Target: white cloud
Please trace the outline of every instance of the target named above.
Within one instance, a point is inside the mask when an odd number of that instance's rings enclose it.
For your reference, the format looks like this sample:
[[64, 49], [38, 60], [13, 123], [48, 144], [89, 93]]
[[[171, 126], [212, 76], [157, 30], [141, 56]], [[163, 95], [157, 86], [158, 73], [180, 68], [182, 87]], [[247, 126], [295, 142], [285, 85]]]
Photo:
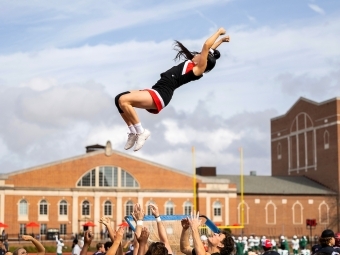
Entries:
[[311, 9], [316, 12], [323, 15], [325, 14], [325, 12], [322, 8], [315, 4], [308, 4], [308, 5], [310, 8]]

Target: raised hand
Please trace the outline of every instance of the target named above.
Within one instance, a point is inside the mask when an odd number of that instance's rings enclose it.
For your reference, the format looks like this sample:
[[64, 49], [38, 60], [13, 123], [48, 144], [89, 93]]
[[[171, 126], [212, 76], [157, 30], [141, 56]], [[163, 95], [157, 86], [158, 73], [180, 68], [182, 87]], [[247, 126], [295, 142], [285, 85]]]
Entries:
[[139, 237], [136, 236], [136, 238], [139, 244], [146, 244], [148, 240], [149, 236], [150, 233], [146, 227], [143, 227], [141, 231], [141, 233]]
[[99, 223], [100, 223], [106, 226], [106, 227], [110, 226], [110, 219], [106, 217], [101, 217], [100, 221], [99, 219]]
[[141, 205], [137, 203], [136, 203], [134, 207], [134, 211], [133, 211], [132, 215], [135, 220], [143, 220], [145, 213], [144, 215], [144, 211]]
[[198, 229], [198, 228], [201, 224], [202, 220], [199, 217], [199, 213], [198, 211], [196, 215], [195, 212], [196, 211], [190, 213], [192, 214], [188, 217], [189, 226], [190, 224], [191, 229], [196, 229], [194, 228]]
[[228, 36], [224, 36], [226, 37], [221, 38], [222, 42], [229, 42], [230, 41], [230, 37]]
[[185, 218], [181, 220], [181, 224], [183, 229], [188, 229], [190, 225], [188, 219], [189, 218]]
[[222, 26], [220, 29], [219, 27], [219, 31], [218, 29], [220, 35], [224, 35], [226, 32], [226, 31]]
[[88, 244], [90, 246], [91, 243], [94, 237], [94, 236], [90, 230], [86, 231], [85, 230], [84, 237], [84, 243]]
[[120, 239], [120, 241], [123, 237], [124, 233], [124, 227], [119, 227], [116, 232], [116, 238]]
[[30, 241], [34, 239], [31, 235], [22, 235], [22, 239], [26, 241]]
[[153, 204], [150, 204], [149, 207], [151, 211], [153, 216], [156, 217], [158, 217], [160, 215], [159, 212], [157, 205]]

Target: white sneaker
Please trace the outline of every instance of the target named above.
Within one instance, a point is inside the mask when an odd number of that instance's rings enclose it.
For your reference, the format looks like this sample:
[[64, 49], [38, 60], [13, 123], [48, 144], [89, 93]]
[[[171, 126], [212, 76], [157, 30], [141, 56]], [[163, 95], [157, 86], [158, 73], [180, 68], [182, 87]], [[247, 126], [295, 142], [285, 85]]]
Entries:
[[137, 135], [133, 133], [128, 133], [128, 139], [125, 145], [124, 149], [127, 150], [131, 148], [135, 145], [137, 139]]
[[135, 146], [134, 151], [139, 151], [137, 150], [141, 149], [144, 144], [147, 138], [148, 139], [150, 135], [151, 134], [149, 130], [145, 129], [143, 133], [135, 135], [137, 136], [137, 140]]

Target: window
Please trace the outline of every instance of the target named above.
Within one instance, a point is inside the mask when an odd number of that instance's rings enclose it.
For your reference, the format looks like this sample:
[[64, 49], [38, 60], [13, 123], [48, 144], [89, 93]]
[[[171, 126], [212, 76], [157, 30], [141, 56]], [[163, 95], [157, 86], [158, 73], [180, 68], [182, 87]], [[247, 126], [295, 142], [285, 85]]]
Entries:
[[104, 204], [104, 215], [107, 216], [112, 216], [112, 205], [110, 201], [106, 201]]
[[26, 233], [26, 224], [20, 224], [19, 229], [19, 234], [22, 235], [26, 235], [27, 231]]
[[67, 224], [60, 224], [60, 233], [59, 234], [63, 235], [67, 234]]
[[192, 207], [193, 207], [191, 202], [190, 201], [186, 201], [184, 205], [184, 215], [190, 215], [192, 211]]
[[39, 214], [42, 215], [47, 215], [48, 213], [48, 205], [46, 200], [41, 200], [39, 207]]
[[40, 224], [40, 234], [42, 235], [46, 235], [47, 231], [47, 224]]
[[121, 186], [124, 187], [138, 187], [138, 183], [135, 180], [129, 173], [123, 170], [121, 172]]
[[214, 202], [213, 206], [213, 210], [214, 216], [221, 216], [221, 203], [219, 201], [215, 201], [217, 202]]
[[82, 215], [85, 216], [89, 216], [90, 214], [90, 204], [89, 202], [85, 200], [84, 202], [83, 200], [82, 207]]
[[133, 202], [129, 200], [126, 204], [126, 214], [124, 215], [131, 215], [133, 212]]
[[95, 183], [96, 183], [95, 174], [96, 170], [94, 169], [92, 170], [83, 176], [81, 180], [79, 181], [77, 186], [89, 187], [90, 186], [96, 186]]
[[166, 215], [174, 215], [174, 203], [171, 201], [167, 201], [165, 206], [166, 210]]
[[27, 201], [23, 199], [23, 200], [20, 201], [19, 206], [19, 215], [22, 216], [27, 216], [28, 214], [28, 205]]
[[117, 167], [111, 167], [105, 166], [107, 167], [100, 167], [99, 170], [99, 186], [102, 187], [118, 187], [118, 171]]
[[326, 130], [324, 133], [324, 149], [329, 149], [329, 132]]
[[78, 182], [77, 185], [79, 187], [108, 187], [106, 188], [115, 187], [119, 187], [138, 188], [139, 186], [138, 182], [134, 179], [132, 175], [126, 171], [118, 167], [112, 166], [99, 166], [84, 174]]
[[64, 200], [62, 200], [59, 205], [59, 215], [67, 215], [67, 202]]
[[281, 159], [282, 157], [282, 148], [281, 143], [278, 143], [277, 148], [277, 159]]

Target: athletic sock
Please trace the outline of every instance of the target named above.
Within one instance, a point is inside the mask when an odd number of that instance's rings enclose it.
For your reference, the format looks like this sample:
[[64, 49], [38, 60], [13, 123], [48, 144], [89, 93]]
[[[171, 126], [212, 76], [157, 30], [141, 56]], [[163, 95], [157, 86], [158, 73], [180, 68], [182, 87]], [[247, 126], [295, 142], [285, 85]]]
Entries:
[[136, 134], [136, 130], [134, 126], [132, 125], [128, 126], [128, 127], [130, 131], [130, 133]]
[[138, 123], [134, 125], [135, 131], [136, 129], [137, 134], [140, 134], [144, 132], [144, 128], [143, 128], [141, 123]]

